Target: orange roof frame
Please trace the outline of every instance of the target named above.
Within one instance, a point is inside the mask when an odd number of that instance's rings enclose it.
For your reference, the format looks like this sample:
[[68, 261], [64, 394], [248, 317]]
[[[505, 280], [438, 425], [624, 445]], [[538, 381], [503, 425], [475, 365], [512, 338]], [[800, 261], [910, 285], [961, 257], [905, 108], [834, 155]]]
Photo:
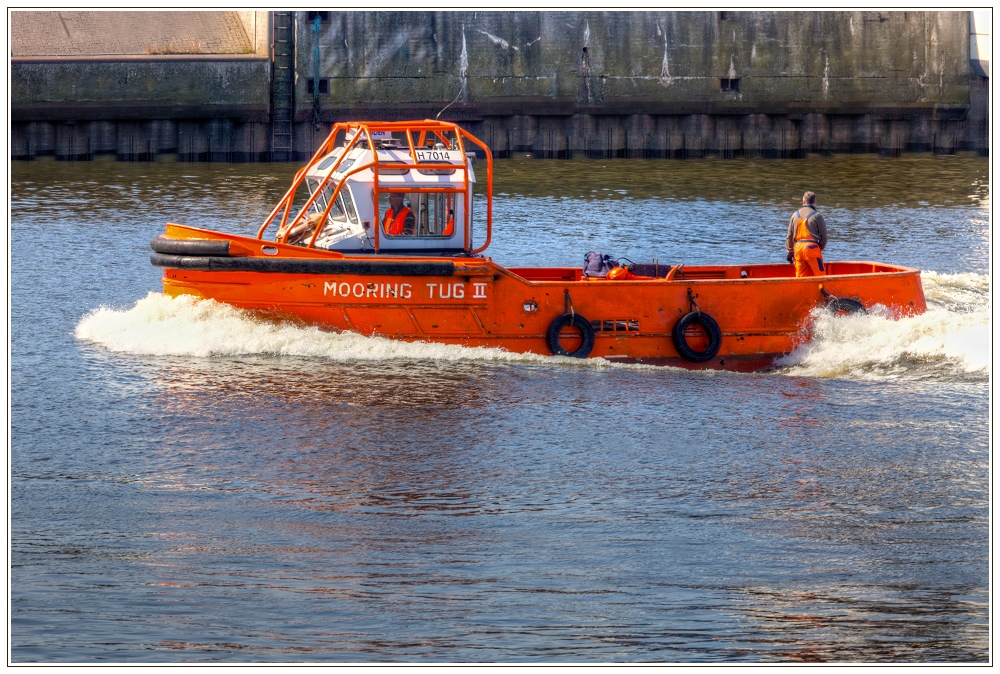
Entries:
[[[380, 169], [394, 169], [418, 167], [427, 170], [440, 170], [455, 169], [455, 164], [436, 162], [418, 162], [416, 151], [426, 140], [428, 132], [448, 143], [448, 133], [453, 134], [463, 158], [462, 187], [419, 187], [414, 191], [463, 193], [465, 201], [464, 218], [464, 248], [471, 256], [482, 252], [490, 245], [492, 234], [492, 186], [493, 170], [492, 153], [485, 143], [454, 123], [435, 120], [384, 122], [374, 121], [340, 122], [333, 125], [330, 133], [305, 166], [297, 172], [290, 187], [259, 228], [256, 238], [262, 239], [266, 230], [280, 213], [281, 217], [276, 240], [283, 243], [290, 230], [304, 218], [324, 187], [328, 184], [350, 150], [364, 139], [372, 153], [372, 160], [349, 170], [339, 179], [323, 213], [324, 222], [349, 177], [370, 168], [374, 175], [373, 200], [377, 214]], [[486, 240], [482, 245], [474, 249], [470, 248], [471, 234], [471, 210], [468, 203], [470, 186], [466, 140], [477, 146], [485, 152], [487, 164]], [[289, 222], [295, 195], [310, 170], [335, 148], [338, 136], [342, 131], [348, 140], [343, 151], [315, 191]], [[404, 132], [411, 163], [379, 160], [372, 134], [380, 132]], [[375, 222], [374, 250], [380, 250], [380, 229]], [[307, 247], [313, 247], [320, 230], [316, 228]], [[416, 145], [412, 137], [415, 132], [420, 134]]]

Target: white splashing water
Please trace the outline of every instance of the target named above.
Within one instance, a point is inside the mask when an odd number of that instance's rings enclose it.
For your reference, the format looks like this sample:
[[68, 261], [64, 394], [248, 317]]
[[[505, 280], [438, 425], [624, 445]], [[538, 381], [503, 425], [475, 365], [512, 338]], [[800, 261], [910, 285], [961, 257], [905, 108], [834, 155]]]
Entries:
[[[624, 367], [602, 359], [556, 358], [514, 353], [492, 348], [474, 348], [422, 342], [409, 343], [351, 333], [337, 333], [299, 324], [272, 321], [222, 303], [185, 296], [174, 298], [153, 291], [128, 310], [101, 307], [82, 318], [74, 331], [77, 338], [120, 353], [201, 357], [258, 355], [320, 358], [338, 362], [380, 361], [394, 359], [426, 359], [442, 361], [474, 361], [543, 363], [595, 367]], [[922, 278], [929, 309], [924, 315], [896, 320], [872, 311], [869, 315], [835, 317], [819, 310], [813, 317], [812, 340], [778, 361], [784, 375], [876, 379], [989, 373], [991, 369], [991, 324], [988, 276], [975, 274], [948, 275], [924, 272]]]
[[[300, 324], [272, 321], [223, 303], [186, 296], [173, 298], [161, 293], [151, 292], [128, 310], [100, 307], [82, 318], [76, 327], [75, 335], [78, 339], [100, 345], [114, 352], [145, 355], [210, 357], [255, 355], [320, 358], [337, 362], [379, 361], [395, 359], [425, 359], [443, 361], [543, 362], [553, 360], [530, 354], [518, 354], [492, 348], [474, 348], [422, 342], [410, 343], [348, 332], [338, 333]], [[560, 357], [560, 360], [582, 365], [585, 361]]]
[[778, 361], [783, 374], [822, 377], [842, 377], [856, 379], [891, 379], [948, 375], [988, 374], [991, 370], [991, 319], [988, 276], [968, 273], [951, 275], [923, 272], [921, 276], [929, 309], [922, 315], [895, 320], [884, 312], [874, 311], [865, 316], [833, 316], [823, 311], [816, 311], [813, 316], [812, 340]]

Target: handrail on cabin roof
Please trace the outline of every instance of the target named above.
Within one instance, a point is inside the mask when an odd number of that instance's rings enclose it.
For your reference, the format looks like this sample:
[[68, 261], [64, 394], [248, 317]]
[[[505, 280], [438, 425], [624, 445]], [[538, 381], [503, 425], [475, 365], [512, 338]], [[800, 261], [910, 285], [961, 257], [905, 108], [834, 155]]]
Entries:
[[[261, 239], [276, 216], [284, 210], [276, 239], [281, 240], [302, 219], [349, 152], [363, 137], [374, 160], [362, 166], [354, 167], [339, 180], [333, 196], [324, 212], [324, 221], [347, 178], [363, 170], [371, 169], [374, 174], [373, 200], [377, 216], [377, 204], [379, 188], [379, 169], [417, 168], [427, 170], [444, 170], [457, 168], [455, 164], [418, 161], [416, 154], [426, 140], [429, 131], [447, 143], [447, 131], [453, 133], [463, 159], [462, 170], [462, 190], [467, 196], [470, 187], [468, 154], [465, 149], [465, 138], [485, 151], [487, 163], [487, 183], [486, 238], [484, 244], [474, 249], [469, 248], [471, 229], [471, 211], [467, 202], [464, 210], [465, 224], [465, 248], [471, 255], [481, 252], [489, 246], [492, 236], [492, 153], [485, 143], [454, 123], [435, 120], [392, 122], [340, 122], [333, 125], [330, 133], [306, 165], [296, 173], [291, 186], [259, 228], [256, 238]], [[310, 170], [333, 150], [338, 136], [343, 131], [346, 142], [344, 149], [319, 186], [292, 220], [288, 222], [295, 194]], [[372, 133], [401, 131], [405, 133], [411, 164], [398, 160], [380, 161]], [[433, 192], [458, 192], [456, 188], [432, 187], [415, 187], [406, 191]], [[379, 227], [375, 226], [375, 250], [379, 249]], [[308, 246], [312, 247], [319, 232], [317, 227]], [[413, 132], [420, 132], [417, 144], [413, 142]], [[348, 139], [347, 135], [353, 130], [355, 134]]]

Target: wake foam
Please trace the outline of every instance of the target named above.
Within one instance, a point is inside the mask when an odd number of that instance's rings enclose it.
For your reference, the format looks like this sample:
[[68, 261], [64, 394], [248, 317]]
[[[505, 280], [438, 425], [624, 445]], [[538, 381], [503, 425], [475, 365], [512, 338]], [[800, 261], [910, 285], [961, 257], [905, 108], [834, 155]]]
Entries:
[[114, 352], [142, 355], [211, 357], [256, 355], [319, 358], [337, 362], [380, 361], [395, 359], [466, 360], [524, 362], [539, 362], [550, 359], [528, 354], [517, 354], [498, 349], [417, 342], [411, 343], [347, 332], [339, 333], [322, 330], [314, 326], [283, 322], [271, 322], [260, 316], [213, 300], [184, 296], [172, 297], [156, 292], [151, 292], [128, 310], [101, 307], [84, 316], [76, 327], [75, 335], [78, 339], [100, 345]]
[[[512, 353], [500, 349], [390, 340], [386, 338], [325, 331], [314, 326], [276, 321], [214, 301], [151, 292], [128, 310], [101, 307], [82, 318], [74, 331], [77, 338], [116, 352], [140, 355], [214, 357], [257, 355], [261, 356], [319, 358], [337, 362], [380, 361], [398, 359], [419, 360], [542, 363], [590, 367], [651, 367], [614, 363], [601, 359], [575, 359]], [[866, 316], [833, 316], [821, 310], [813, 313], [812, 339], [776, 363], [779, 373], [798, 376], [876, 379], [988, 376], [992, 368], [989, 276], [974, 274], [921, 273], [929, 310], [923, 315], [897, 320], [875, 310]]]
[[975, 274], [938, 274], [934, 272], [922, 272], [921, 276], [928, 308], [922, 315], [896, 320], [877, 310], [866, 315], [834, 316], [822, 310], [813, 313], [812, 340], [776, 362], [784, 375], [878, 379], [913, 377], [988, 375], [991, 370], [991, 320], [988, 276]]

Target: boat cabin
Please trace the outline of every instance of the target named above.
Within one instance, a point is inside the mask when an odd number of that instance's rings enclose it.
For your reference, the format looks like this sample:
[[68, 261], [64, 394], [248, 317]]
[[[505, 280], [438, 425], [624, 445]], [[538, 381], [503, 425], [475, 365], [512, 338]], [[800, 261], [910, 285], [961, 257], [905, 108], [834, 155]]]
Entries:
[[483, 244], [476, 248], [473, 239], [473, 217], [476, 212], [474, 147], [482, 144], [454, 124], [429, 120], [422, 122], [392, 123], [338, 123], [312, 160], [296, 176], [291, 188], [261, 228], [258, 237], [281, 215], [275, 241], [306, 247], [357, 254], [361, 252], [426, 255], [474, 255], [487, 247], [491, 233], [492, 159], [486, 146], [488, 188], [483, 209], [486, 222]]

